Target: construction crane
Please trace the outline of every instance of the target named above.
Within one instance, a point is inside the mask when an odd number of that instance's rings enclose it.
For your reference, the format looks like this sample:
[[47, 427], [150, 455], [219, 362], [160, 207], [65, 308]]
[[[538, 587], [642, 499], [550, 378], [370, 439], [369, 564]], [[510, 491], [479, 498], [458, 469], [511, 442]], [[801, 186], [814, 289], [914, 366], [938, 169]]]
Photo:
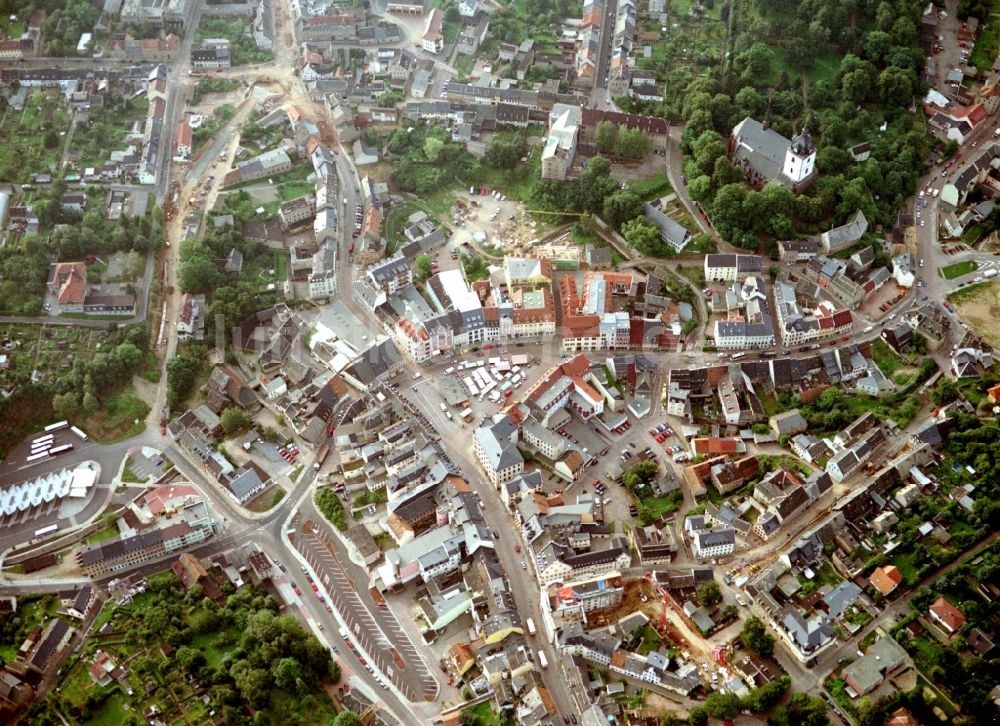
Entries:
[[666, 635], [666, 621], [668, 606], [668, 594], [665, 588], [658, 583], [654, 578], [651, 572], [647, 572], [642, 576], [642, 580], [649, 583], [652, 588], [658, 592], [662, 601], [662, 606], [659, 620], [656, 630], [662, 635]]

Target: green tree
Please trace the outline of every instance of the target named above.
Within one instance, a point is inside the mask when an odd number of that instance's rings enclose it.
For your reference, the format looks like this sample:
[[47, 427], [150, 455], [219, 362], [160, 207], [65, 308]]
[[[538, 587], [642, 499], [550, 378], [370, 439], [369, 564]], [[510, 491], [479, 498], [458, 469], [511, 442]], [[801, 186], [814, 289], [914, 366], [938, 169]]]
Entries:
[[931, 393], [931, 397], [936, 406], [941, 406], [956, 400], [961, 395], [957, 383], [953, 380], [943, 376], [938, 382]]
[[633, 191], [625, 189], [617, 191], [605, 199], [603, 209], [603, 217], [606, 222], [616, 229], [620, 230], [623, 224], [642, 215], [643, 206], [642, 201]]
[[527, 145], [523, 140], [513, 141], [502, 138], [494, 137], [486, 148], [484, 160], [487, 166], [498, 169], [513, 169], [520, 163], [520, 159], [527, 153]]
[[733, 719], [740, 713], [741, 707], [740, 699], [735, 693], [712, 693], [706, 699], [704, 708], [711, 717], [721, 720], [729, 721]]
[[757, 616], [750, 616], [744, 623], [740, 635], [741, 640], [746, 647], [761, 657], [770, 657], [773, 653], [775, 641], [773, 636], [768, 633], [764, 624]]
[[230, 406], [225, 409], [220, 418], [221, 425], [226, 435], [230, 435], [236, 432], [249, 427], [251, 423], [251, 416], [244, 410], [235, 406]]
[[665, 254], [667, 249], [661, 238], [660, 231], [656, 225], [642, 217], [636, 217], [622, 226], [621, 231], [622, 235], [631, 246], [643, 254], [651, 256], [661, 256]]
[[752, 81], [769, 75], [774, 55], [773, 50], [764, 42], [756, 42], [738, 57], [738, 61], [743, 67], [742, 77]]
[[696, 707], [689, 710], [689, 719], [688, 721], [690, 726], [708, 726], [708, 713], [704, 708]]
[[193, 387], [200, 364], [200, 359], [184, 354], [175, 356], [166, 362], [168, 390], [167, 401], [170, 408], [176, 408], [186, 400]]
[[711, 175], [715, 167], [716, 159], [726, 156], [726, 145], [724, 139], [715, 130], [703, 132], [692, 144], [692, 152], [695, 163], [704, 174]]
[[62, 419], [68, 419], [73, 417], [79, 412], [81, 404], [80, 399], [80, 394], [75, 391], [69, 391], [62, 394], [58, 394], [53, 397], [52, 404], [56, 416]]
[[598, 214], [603, 210], [604, 200], [619, 189], [619, 184], [610, 174], [610, 163], [603, 157], [599, 156], [590, 159], [587, 168], [582, 172], [578, 185], [579, 193], [574, 200], [578, 211], [583, 211]]
[[896, 67], [886, 68], [879, 76], [878, 83], [879, 92], [882, 102], [887, 105], [901, 107], [907, 105], [912, 97], [914, 80], [910, 72]]
[[115, 349], [115, 357], [123, 369], [132, 373], [137, 368], [142, 358], [142, 352], [133, 344], [129, 342], [122, 342]]
[[721, 602], [722, 598], [721, 590], [718, 584], [713, 581], [709, 581], [702, 584], [697, 590], [698, 602], [704, 607], [711, 607]]
[[83, 395], [83, 410], [88, 415], [93, 415], [100, 407], [100, 403], [95, 393], [88, 391]]
[[175, 654], [175, 658], [179, 665], [191, 672], [195, 672], [201, 669], [206, 663], [206, 657], [198, 650], [188, 646], [183, 646], [178, 648]]
[[648, 134], [641, 129], [634, 129], [622, 128], [619, 132], [617, 144], [617, 153], [621, 158], [629, 160], [640, 160], [646, 157], [649, 153], [651, 149], [651, 140]]
[[210, 293], [216, 288], [222, 286], [227, 279], [212, 259], [206, 255], [196, 254], [183, 261], [178, 269], [178, 279], [181, 290], [186, 293]]
[[614, 153], [618, 143], [619, 129], [617, 125], [608, 120], [600, 121], [595, 130], [595, 143], [598, 150], [601, 154], [609, 154]]
[[275, 662], [272, 668], [272, 674], [276, 686], [281, 689], [290, 692], [294, 692], [298, 690], [298, 684], [302, 676], [300, 663], [295, 659], [290, 657], [285, 657]]
[[425, 254], [420, 254], [415, 257], [414, 262], [414, 275], [417, 280], [421, 282], [425, 281], [432, 274], [433, 264], [432, 258]]

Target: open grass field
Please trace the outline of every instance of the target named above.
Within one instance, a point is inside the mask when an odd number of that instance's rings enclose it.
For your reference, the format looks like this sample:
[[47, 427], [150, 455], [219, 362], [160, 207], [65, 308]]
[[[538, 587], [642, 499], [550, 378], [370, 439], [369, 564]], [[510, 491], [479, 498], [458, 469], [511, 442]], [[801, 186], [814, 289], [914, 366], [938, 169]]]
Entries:
[[969, 326], [991, 344], [995, 346], [1000, 345], [1000, 334], [996, 322], [1000, 315], [1000, 281], [994, 280], [963, 288], [949, 296], [949, 300]]

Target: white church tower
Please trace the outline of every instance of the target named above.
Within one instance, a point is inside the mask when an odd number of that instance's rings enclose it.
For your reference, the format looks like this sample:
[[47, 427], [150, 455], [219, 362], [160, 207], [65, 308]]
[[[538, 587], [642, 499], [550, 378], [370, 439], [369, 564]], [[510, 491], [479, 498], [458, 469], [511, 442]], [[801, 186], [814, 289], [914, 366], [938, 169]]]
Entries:
[[801, 133], [793, 138], [789, 147], [786, 151], [783, 169], [783, 174], [791, 180], [794, 184], [798, 184], [807, 179], [815, 172], [816, 148], [807, 127], [804, 127]]

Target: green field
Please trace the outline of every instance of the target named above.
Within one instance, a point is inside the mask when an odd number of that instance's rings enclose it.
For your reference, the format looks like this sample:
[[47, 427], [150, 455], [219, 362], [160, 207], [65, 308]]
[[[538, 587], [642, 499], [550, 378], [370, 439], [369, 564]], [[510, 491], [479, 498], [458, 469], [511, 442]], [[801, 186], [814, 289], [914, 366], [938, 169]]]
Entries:
[[975, 261], [969, 260], [954, 263], [946, 266], [939, 269], [939, 274], [944, 278], [949, 280], [969, 274], [973, 272], [977, 269], [977, 265]]

